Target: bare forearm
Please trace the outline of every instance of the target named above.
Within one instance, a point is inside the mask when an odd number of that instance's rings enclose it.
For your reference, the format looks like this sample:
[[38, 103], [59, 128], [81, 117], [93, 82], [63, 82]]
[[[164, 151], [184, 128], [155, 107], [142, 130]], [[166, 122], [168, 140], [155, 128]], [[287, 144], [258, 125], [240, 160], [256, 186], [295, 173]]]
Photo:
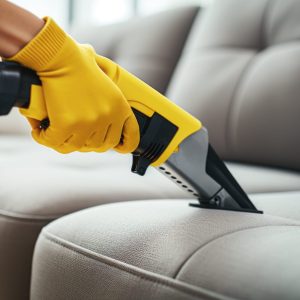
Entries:
[[44, 21], [31, 13], [5, 0], [0, 0], [0, 57], [10, 57], [14, 55], [28, 43], [41, 29], [44, 25]]

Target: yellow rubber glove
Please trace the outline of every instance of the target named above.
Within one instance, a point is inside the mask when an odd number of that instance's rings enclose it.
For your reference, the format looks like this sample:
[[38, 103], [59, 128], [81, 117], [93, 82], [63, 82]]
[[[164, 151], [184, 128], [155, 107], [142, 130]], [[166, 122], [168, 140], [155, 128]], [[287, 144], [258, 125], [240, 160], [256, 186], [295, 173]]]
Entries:
[[[133, 113], [127, 101], [120, 90], [113, 82], [101, 69], [97, 64], [98, 57], [91, 46], [78, 44], [69, 36], [50, 18], [45, 18], [46, 24], [36, 37], [10, 60], [16, 61], [37, 71], [42, 83], [44, 99], [32, 99], [29, 109], [21, 109], [21, 113], [27, 117], [33, 128], [32, 134], [34, 139], [41, 144], [52, 148], [62, 153], [68, 153], [74, 151], [92, 151], [103, 152], [109, 149], [114, 148], [120, 152], [126, 153], [134, 151], [137, 147], [139, 142], [139, 128]], [[50, 121], [50, 126], [45, 130], [40, 129], [39, 121], [47, 117]], [[121, 145], [120, 143], [122, 132], [124, 132]]]

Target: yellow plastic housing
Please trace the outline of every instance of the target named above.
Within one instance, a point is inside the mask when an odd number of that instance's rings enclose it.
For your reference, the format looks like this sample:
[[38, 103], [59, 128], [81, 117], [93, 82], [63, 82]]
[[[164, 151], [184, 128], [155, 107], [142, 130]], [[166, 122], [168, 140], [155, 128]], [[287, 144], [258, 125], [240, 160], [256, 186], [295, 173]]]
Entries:
[[[177, 127], [179, 128], [173, 139], [165, 150], [158, 159], [151, 164], [153, 166], [158, 166], [162, 164], [175, 152], [180, 151], [179, 144], [189, 136], [202, 128], [202, 125], [200, 121], [172, 102], [154, 89], [121, 67], [117, 66], [118, 69], [115, 75], [114, 81], [118, 86], [129, 102], [130, 106], [150, 117], [156, 112], [162, 116]], [[39, 98], [43, 97], [43, 94], [41, 86], [33, 85], [31, 91], [31, 100], [36, 97]], [[40, 116], [41, 120], [47, 116]]]
[[158, 159], [152, 163], [152, 166], [158, 166], [165, 162], [172, 154], [178, 150], [180, 143], [192, 134], [201, 129], [202, 125], [200, 121], [175, 104], [151, 87], [127, 71], [119, 67], [118, 74], [118, 78], [114, 81], [119, 87], [132, 107], [150, 117], [155, 112], [159, 114], [178, 127], [178, 130], [172, 141]]

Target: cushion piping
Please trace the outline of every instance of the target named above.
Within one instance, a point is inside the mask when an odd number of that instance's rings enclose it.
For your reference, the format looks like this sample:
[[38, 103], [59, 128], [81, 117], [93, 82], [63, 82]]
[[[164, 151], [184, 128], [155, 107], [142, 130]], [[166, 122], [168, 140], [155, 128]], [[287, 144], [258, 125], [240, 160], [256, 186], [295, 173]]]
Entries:
[[98, 253], [82, 247], [74, 243], [65, 240], [43, 229], [41, 235], [47, 240], [60, 246], [89, 258], [95, 260], [108, 266], [130, 274], [140, 278], [140, 279], [153, 282], [179, 291], [188, 294], [192, 296], [201, 297], [205, 297], [205, 299], [210, 299], [214, 300], [219, 299], [235, 299], [205, 289], [200, 287], [196, 287], [186, 283], [178, 281], [168, 277], [145, 270], [138, 267], [133, 266], [123, 262]]
[[39, 222], [52, 221], [63, 216], [60, 215], [56, 216], [47, 216], [49, 217], [43, 216], [38, 216], [27, 214], [29, 215], [5, 211], [4, 210], [0, 210], [0, 218], [12, 219], [13, 220], [28, 222]]
[[235, 230], [231, 232], [226, 233], [220, 236], [214, 238], [206, 242], [199, 247], [189, 256], [186, 259], [179, 268], [174, 277], [176, 280], [180, 275], [180, 273], [183, 268], [187, 265], [192, 258], [204, 248], [213, 243], [217, 241], [240, 232], [254, 230], [252, 229], [257, 229], [269, 227], [291, 227], [291, 226], [300, 228], [300, 224], [284, 224], [278, 225], [280, 224], [277, 224], [273, 225], [267, 225], [250, 227], [242, 229]]

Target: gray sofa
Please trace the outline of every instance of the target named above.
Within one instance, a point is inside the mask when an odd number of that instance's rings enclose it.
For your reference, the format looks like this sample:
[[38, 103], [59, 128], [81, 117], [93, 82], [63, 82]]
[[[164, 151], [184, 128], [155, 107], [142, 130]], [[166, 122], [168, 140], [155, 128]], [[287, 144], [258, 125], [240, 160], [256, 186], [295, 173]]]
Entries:
[[[153, 169], [143, 178], [129, 173], [130, 157], [111, 152], [106, 154], [75, 154], [62, 156], [33, 143], [26, 133], [28, 129], [16, 115], [0, 120], [1, 169], [0, 228], [1, 235], [0, 252], [0, 299], [27, 299], [29, 295], [32, 254], [36, 243], [32, 274], [31, 299], [216, 299], [228, 297], [247, 299], [297, 299], [300, 295], [298, 280], [300, 273], [297, 250], [300, 243], [299, 227], [300, 223], [300, 145], [298, 137], [300, 96], [300, 25], [300, 0], [255, 0], [246, 2], [241, 0], [220, 0], [206, 10], [192, 7], [178, 9], [116, 25], [99, 28], [74, 28], [72, 33], [79, 41], [92, 43], [98, 52], [115, 60], [200, 119], [208, 129], [211, 142], [221, 156], [228, 161], [228, 166], [254, 202], [257, 207], [265, 211], [264, 215], [209, 211], [189, 207], [189, 195], [182, 191]], [[138, 202], [104, 205], [59, 218], [67, 214], [97, 205], [130, 200], [146, 200]], [[37, 237], [44, 225], [57, 219], [44, 228], [36, 244]]]

